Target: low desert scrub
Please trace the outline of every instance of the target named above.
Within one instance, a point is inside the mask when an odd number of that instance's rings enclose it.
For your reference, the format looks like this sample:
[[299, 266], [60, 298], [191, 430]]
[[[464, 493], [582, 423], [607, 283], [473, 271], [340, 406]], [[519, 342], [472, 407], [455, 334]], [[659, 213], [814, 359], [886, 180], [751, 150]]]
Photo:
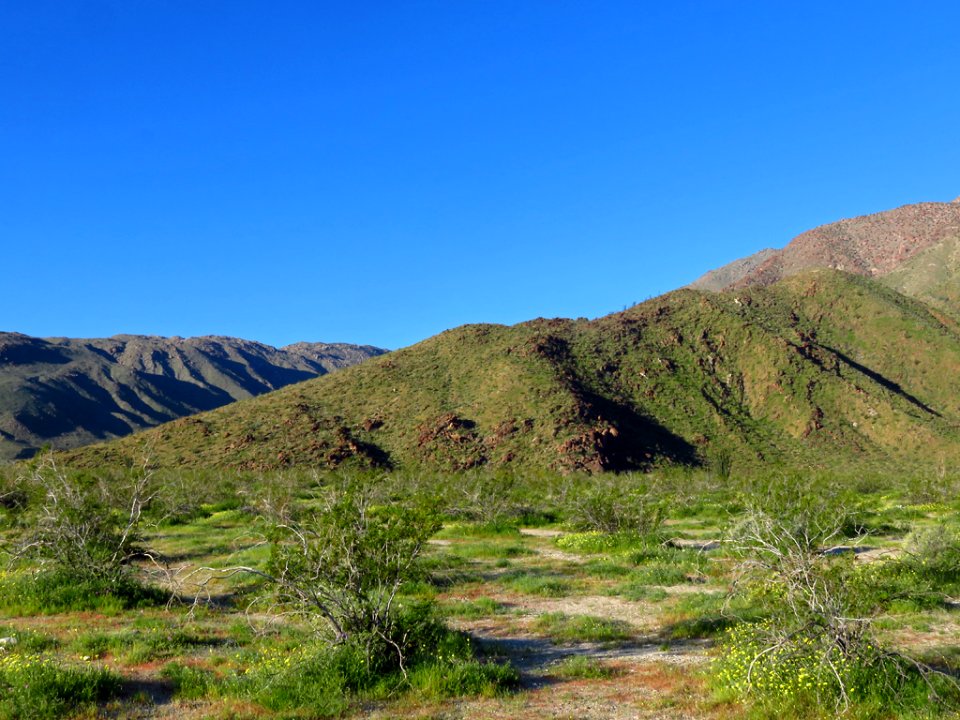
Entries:
[[163, 675], [173, 682], [176, 696], [186, 699], [217, 697], [245, 699], [284, 716], [328, 717], [339, 716], [360, 700], [383, 700], [403, 694], [429, 699], [478, 695], [491, 696], [506, 692], [515, 687], [519, 679], [515, 668], [482, 660], [467, 636], [448, 629], [433, 617], [428, 608], [421, 606], [398, 613], [395, 624], [408, 640], [403, 669], [389, 654], [369, 656], [364, 645], [353, 639], [335, 645], [318, 639], [294, 645], [275, 644], [242, 654], [236, 666], [219, 675], [201, 668], [174, 663], [166, 665]]
[[836, 552], [848, 546], [855, 516], [848, 507], [805, 496], [775, 508], [749, 508], [730, 534], [730, 544], [739, 559], [737, 589], [765, 611], [765, 621], [737, 625], [727, 633], [716, 668], [717, 683], [728, 692], [745, 697], [760, 714], [805, 716], [850, 714], [859, 717], [879, 716], [883, 707], [926, 710], [944, 707], [957, 696], [953, 680], [899, 653], [880, 646], [872, 625], [886, 598], [885, 589], [871, 581], [881, 576], [857, 563], [852, 552]]
[[512, 571], [501, 579], [507, 589], [520, 594], [552, 598], [566, 597], [571, 594], [573, 590], [570, 581], [549, 575], [532, 574], [524, 571]]
[[76, 715], [79, 709], [107, 700], [119, 691], [120, 679], [116, 674], [96, 666], [68, 666], [56, 660], [37, 654], [12, 652], [0, 655], [0, 720], [17, 720], [21, 718], [44, 720]]
[[143, 584], [134, 569], [133, 560], [151, 560], [151, 554], [142, 546], [142, 515], [157, 491], [149, 469], [129, 474], [120, 482], [107, 474], [70, 472], [60, 467], [51, 459], [41, 458], [18, 479], [29, 500], [27, 507], [20, 512], [19, 521], [0, 549], [4, 549], [11, 572], [2, 577], [1, 607], [21, 615], [70, 610], [117, 610], [160, 601], [163, 594]]
[[588, 482], [566, 491], [563, 508], [567, 523], [576, 530], [645, 537], [654, 535], [660, 530], [667, 507], [665, 500], [651, 489], [645, 480], [635, 475], [615, 478], [595, 478]]

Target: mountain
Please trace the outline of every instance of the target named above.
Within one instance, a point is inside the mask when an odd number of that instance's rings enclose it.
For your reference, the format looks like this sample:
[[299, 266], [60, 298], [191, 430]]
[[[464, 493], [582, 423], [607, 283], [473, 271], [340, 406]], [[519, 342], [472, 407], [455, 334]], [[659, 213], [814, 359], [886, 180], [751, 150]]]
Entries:
[[707, 272], [697, 280], [688, 286], [692, 289], [714, 291], [720, 291], [732, 285], [755, 270], [769, 259], [777, 255], [780, 251], [771, 248], [767, 248], [747, 257], [736, 260], [720, 268]]
[[28, 457], [45, 443], [61, 450], [128, 434], [180, 417], [207, 410], [327, 373], [386, 352], [378, 348], [343, 344], [301, 343], [278, 349], [256, 342], [224, 337], [172, 338], [124, 335], [101, 339], [36, 338], [16, 333], [0, 332], [0, 460]]
[[535, 320], [514, 326], [472, 325], [453, 329], [416, 345], [332, 374], [111, 442], [67, 453], [67, 461], [80, 465], [130, 462], [147, 452], [158, 465], [249, 469], [356, 466], [461, 470], [480, 467], [533, 471], [597, 471], [641, 469], [660, 463], [748, 466], [771, 462], [792, 466], [852, 464], [858, 467], [949, 463], [960, 459], [960, 331], [929, 306], [905, 296], [871, 278], [833, 270], [813, 270], [773, 283], [718, 293], [682, 289], [598, 320]]
[[690, 286], [710, 290], [734, 289], [755, 285], [768, 285], [795, 274], [817, 268], [829, 268], [871, 277], [891, 277], [891, 285], [920, 299], [952, 302], [956, 299], [949, 291], [932, 289], [933, 283], [948, 284], [957, 279], [955, 264], [949, 273], [931, 271], [932, 265], [953, 257], [950, 249], [960, 241], [960, 198], [950, 203], [921, 203], [828, 224], [803, 233], [795, 238], [783, 250], [771, 251], [767, 250], [708, 273]]

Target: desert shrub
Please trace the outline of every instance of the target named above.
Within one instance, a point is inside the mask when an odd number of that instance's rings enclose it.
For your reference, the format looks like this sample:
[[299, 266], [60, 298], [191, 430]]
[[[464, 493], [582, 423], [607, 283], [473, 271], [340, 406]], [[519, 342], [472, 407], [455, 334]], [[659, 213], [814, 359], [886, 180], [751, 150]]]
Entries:
[[949, 681], [902, 656], [882, 649], [873, 634], [873, 619], [883, 605], [883, 595], [870, 581], [879, 575], [859, 568], [851, 552], [835, 554], [828, 551], [850, 531], [850, 511], [841, 505], [831, 509], [808, 498], [796, 506], [778, 508], [780, 515], [753, 506], [732, 530], [729, 543], [739, 557], [737, 588], [767, 615], [764, 622], [735, 627], [728, 638], [717, 666], [717, 678], [729, 691], [747, 696], [759, 706], [831, 708], [833, 712], [846, 712], [855, 704], [861, 710], [870, 703], [907, 703], [923, 684], [933, 693], [936, 687]]
[[439, 479], [442, 486], [438, 491], [445, 501], [447, 514], [455, 518], [470, 520], [494, 528], [515, 528], [524, 523], [542, 524], [552, 517], [543, 510], [533, 506], [530, 494], [519, 477], [513, 474], [481, 471], [465, 474], [454, 484], [444, 477]]
[[39, 720], [75, 715], [79, 709], [108, 699], [119, 691], [120, 679], [116, 674], [99, 667], [70, 667], [41, 655], [15, 653], [0, 654], [0, 720], [32, 718]]
[[722, 652], [715, 666], [715, 679], [725, 691], [749, 698], [764, 716], [781, 717], [787, 712], [795, 716], [835, 716], [836, 712], [856, 709], [856, 717], [887, 717], [890, 707], [897, 707], [899, 713], [936, 711], [937, 700], [945, 701], [956, 698], [956, 686], [947, 677], [930, 672], [902, 656], [884, 651], [870, 642], [861, 643], [855, 649], [845, 648], [823, 635], [808, 632], [788, 639], [771, 619], [757, 624], [742, 624], [728, 630], [721, 643]]
[[273, 529], [270, 561], [266, 573], [260, 573], [272, 581], [280, 604], [316, 620], [332, 634], [336, 643], [364, 647], [368, 662], [389, 654], [403, 670], [408, 647], [408, 628], [399, 623], [395, 603], [401, 587], [420, 575], [417, 561], [426, 542], [440, 527], [437, 512], [427, 505], [410, 501], [403, 503], [375, 504], [373, 495], [360, 486], [338, 489], [330, 493], [321, 509], [306, 516], [298, 523], [279, 524]]
[[942, 586], [955, 586], [960, 580], [960, 530], [941, 524], [932, 527], [914, 531], [905, 540], [904, 545], [905, 557], [903, 561], [919, 576]]
[[[395, 619], [396, 629], [408, 640], [404, 652], [406, 664], [402, 670], [389, 655], [370, 657], [364, 643], [354, 636], [341, 644], [318, 642], [303, 644], [295, 648], [277, 646], [258, 653], [244, 670], [223, 680], [215, 690], [221, 694], [249, 698], [273, 711], [304, 711], [314, 718], [340, 715], [360, 696], [372, 699], [391, 697], [404, 691], [429, 698], [471, 695], [494, 695], [516, 686], [519, 676], [511, 666], [485, 662], [478, 658], [470, 640], [466, 635], [449, 630], [437, 620], [428, 606], [420, 605], [403, 609]], [[185, 671], [177, 669], [170, 671], [182, 676]], [[186, 683], [194, 683], [194, 678], [186, 677]]]
[[588, 484], [566, 493], [564, 509], [568, 522], [574, 529], [616, 534], [651, 536], [658, 532], [663, 522], [666, 506], [664, 499], [656, 494], [643, 482], [632, 477], [599, 478]]
[[156, 491], [149, 470], [131, 473], [122, 483], [104, 473], [68, 472], [50, 459], [40, 459], [21, 480], [30, 495], [35, 498], [36, 507], [30, 509], [28, 521], [22, 524], [9, 540], [6, 550], [15, 562], [35, 562], [46, 571], [47, 586], [68, 578], [79, 583], [125, 592], [132, 584], [131, 561], [144, 555], [140, 527], [143, 513]]

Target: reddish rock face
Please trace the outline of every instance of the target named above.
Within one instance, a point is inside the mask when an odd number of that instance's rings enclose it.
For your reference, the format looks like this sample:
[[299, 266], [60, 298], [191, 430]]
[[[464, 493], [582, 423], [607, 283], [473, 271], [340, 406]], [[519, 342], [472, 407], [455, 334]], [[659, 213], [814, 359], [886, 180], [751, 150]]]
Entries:
[[728, 288], [739, 288], [752, 285], [768, 285], [790, 275], [817, 268], [830, 268], [866, 276], [882, 276], [892, 271], [917, 254], [956, 234], [960, 228], [960, 199], [951, 203], [923, 203], [905, 206], [892, 210], [845, 220], [815, 228], [796, 237], [784, 248], [729, 284]]

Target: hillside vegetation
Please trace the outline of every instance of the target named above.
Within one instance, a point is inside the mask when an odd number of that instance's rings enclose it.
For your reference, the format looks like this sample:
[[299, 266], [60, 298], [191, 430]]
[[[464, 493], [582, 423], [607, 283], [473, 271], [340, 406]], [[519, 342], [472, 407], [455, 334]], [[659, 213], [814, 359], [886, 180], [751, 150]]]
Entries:
[[161, 465], [259, 470], [301, 466], [424, 467], [453, 471], [479, 467], [593, 472], [641, 469], [657, 464], [710, 464], [723, 471], [768, 462], [792, 465], [867, 465], [896, 460], [933, 466], [954, 461], [959, 456], [960, 334], [950, 318], [871, 279], [822, 269], [800, 274], [768, 287], [757, 286], [719, 294], [681, 290], [598, 320], [535, 320], [514, 326], [472, 325], [451, 330], [413, 346], [344, 371], [167, 425], [123, 440], [72, 452], [68, 461], [82, 465], [137, 462], [146, 453]]

